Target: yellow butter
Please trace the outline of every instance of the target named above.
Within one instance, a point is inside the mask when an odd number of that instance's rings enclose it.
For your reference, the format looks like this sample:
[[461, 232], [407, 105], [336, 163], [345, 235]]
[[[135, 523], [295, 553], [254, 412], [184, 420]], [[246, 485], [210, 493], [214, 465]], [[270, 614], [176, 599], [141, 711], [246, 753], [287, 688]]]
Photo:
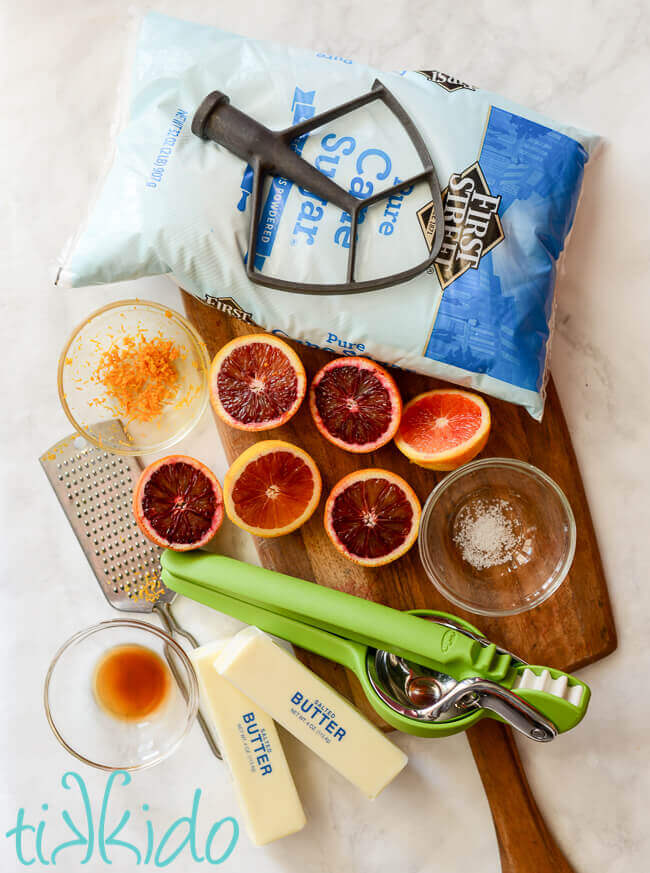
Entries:
[[407, 756], [340, 695], [295, 658], [275, 644], [271, 638], [255, 627], [249, 627], [235, 635], [221, 650], [215, 661], [215, 667], [220, 674], [270, 714], [272, 718], [293, 734], [369, 797], [373, 798], [397, 776], [407, 763]]
[[199, 681], [203, 711], [212, 723], [219, 740], [220, 748], [232, 774], [235, 789], [246, 829], [253, 844], [260, 846], [299, 831], [305, 824], [305, 815], [272, 718], [230, 683], [221, 677], [214, 668], [214, 662], [226, 641], [217, 641], [194, 650], [190, 655]]

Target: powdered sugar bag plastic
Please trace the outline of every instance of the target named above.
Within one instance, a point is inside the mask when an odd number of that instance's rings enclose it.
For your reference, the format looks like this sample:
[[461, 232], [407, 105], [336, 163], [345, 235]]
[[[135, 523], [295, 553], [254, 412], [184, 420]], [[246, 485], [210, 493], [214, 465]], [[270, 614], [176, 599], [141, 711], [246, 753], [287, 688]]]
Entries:
[[[436, 71], [382, 72], [343, 58], [253, 40], [153, 13], [143, 17], [136, 49], [129, 114], [118, 139], [114, 160], [98, 199], [59, 272], [59, 282], [79, 287], [165, 273], [199, 298], [277, 334], [343, 354], [364, 354], [386, 363], [455, 382], [525, 406], [534, 418], [542, 418], [557, 262], [574, 219], [586, 161], [599, 141], [595, 135], [556, 122]], [[222, 90], [237, 107], [273, 129], [284, 128], [366, 92], [377, 78], [397, 97], [416, 124], [429, 149], [443, 192], [445, 238], [434, 269], [400, 285], [365, 293], [304, 295], [266, 288], [249, 281], [244, 269], [250, 213], [250, 168], [222, 148], [191, 134], [191, 117], [208, 92]], [[341, 213], [286, 180], [276, 179], [267, 188], [254, 258], [257, 269], [299, 281], [323, 281], [345, 259], [350, 227]], [[334, 122], [295, 141], [293, 148], [342, 186], [364, 196], [408, 178], [413, 158], [402, 130], [373, 109]], [[399, 258], [417, 263], [431, 241], [430, 198], [425, 187], [408, 189], [365, 216], [365, 269], [389, 275], [404, 267]]]

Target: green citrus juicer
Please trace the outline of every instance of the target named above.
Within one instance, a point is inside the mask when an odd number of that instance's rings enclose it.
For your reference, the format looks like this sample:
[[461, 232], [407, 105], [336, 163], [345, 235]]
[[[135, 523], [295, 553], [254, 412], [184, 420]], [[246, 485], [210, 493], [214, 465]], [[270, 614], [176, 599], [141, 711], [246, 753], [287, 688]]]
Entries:
[[591, 694], [587, 685], [574, 677], [552, 668], [530, 665], [484, 638], [472, 624], [446, 613], [430, 610], [404, 612], [364, 599], [222, 556], [199, 551], [182, 553], [165, 550], [161, 557], [163, 583], [170, 589], [346, 667], [356, 675], [372, 707], [390, 726], [407, 733], [425, 737], [441, 737], [464, 731], [485, 715], [507, 723], [533, 740], [546, 742], [577, 725], [585, 714]]

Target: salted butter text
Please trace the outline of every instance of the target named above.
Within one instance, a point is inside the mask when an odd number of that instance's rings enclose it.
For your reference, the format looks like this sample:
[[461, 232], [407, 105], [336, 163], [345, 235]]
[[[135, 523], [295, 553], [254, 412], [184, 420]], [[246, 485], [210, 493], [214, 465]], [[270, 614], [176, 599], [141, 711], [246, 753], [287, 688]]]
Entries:
[[302, 720], [312, 725], [314, 730], [327, 742], [331, 742], [331, 738], [341, 742], [346, 735], [345, 729], [340, 726], [335, 719], [335, 713], [327, 708], [324, 704], [317, 700], [312, 701], [304, 696], [301, 692], [297, 691], [291, 698], [291, 702], [296, 708], [291, 711]]

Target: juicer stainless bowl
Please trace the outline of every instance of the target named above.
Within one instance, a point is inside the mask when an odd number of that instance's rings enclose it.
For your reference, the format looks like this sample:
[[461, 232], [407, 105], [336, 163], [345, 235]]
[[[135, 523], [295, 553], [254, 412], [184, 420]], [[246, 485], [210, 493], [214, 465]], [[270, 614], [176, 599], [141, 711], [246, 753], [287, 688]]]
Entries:
[[[505, 687], [477, 676], [458, 680], [447, 674], [424, 667], [384, 650], [369, 649], [366, 666], [372, 687], [382, 701], [399, 715], [419, 721], [438, 722], [462, 718], [480, 708], [490, 710], [518, 731], [539, 742], [549, 742], [559, 733], [554, 724], [543, 716], [531, 705]], [[437, 618], [423, 613], [423, 617], [459, 631], [482, 645], [490, 645], [487, 639], [471, 632], [449, 619]], [[525, 664], [523, 660], [503, 649], [498, 649], [499, 653], [510, 655], [516, 665]]]

